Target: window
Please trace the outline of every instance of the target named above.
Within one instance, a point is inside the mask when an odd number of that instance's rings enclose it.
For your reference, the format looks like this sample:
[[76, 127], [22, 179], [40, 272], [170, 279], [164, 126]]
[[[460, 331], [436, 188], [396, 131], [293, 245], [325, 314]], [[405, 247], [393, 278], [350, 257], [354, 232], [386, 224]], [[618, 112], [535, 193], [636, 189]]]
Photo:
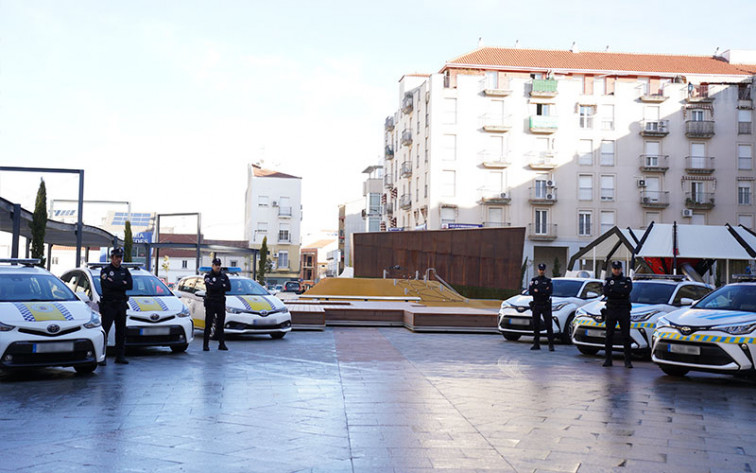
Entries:
[[282, 223], [279, 227], [279, 232], [278, 241], [281, 242], [290, 242], [291, 240], [290, 229], [290, 224], [286, 223]]
[[485, 89], [498, 89], [498, 71], [486, 71], [485, 76]]
[[704, 182], [698, 181], [691, 181], [691, 199], [696, 203], [705, 203], [705, 198], [704, 193], [705, 189]]
[[428, 198], [428, 174], [426, 171], [425, 175], [424, 186], [424, 197]]
[[443, 207], [440, 209], [441, 219], [441, 223], [442, 225], [456, 222], [456, 208], [448, 207]]
[[[443, 123], [452, 125], [456, 124], [457, 120], [457, 98], [444, 98], [444, 108]], [[419, 128], [418, 131], [419, 134]]]
[[591, 227], [592, 213], [589, 211], [580, 211], [578, 214], [578, 232], [579, 236], [591, 236]]
[[660, 167], [660, 142], [654, 141], [648, 141], [644, 143], [644, 149], [645, 153], [644, 160], [644, 165], [647, 167]]
[[646, 228], [653, 222], [660, 222], [660, 213], [658, 212], [646, 212], [645, 217], [645, 224], [644, 228]]
[[536, 177], [535, 183], [535, 187], [534, 191], [535, 191], [534, 197], [537, 199], [545, 199], [547, 195], [547, 176], [543, 175], [539, 175], [541, 176]]
[[592, 175], [578, 175], [578, 200], [592, 200]]
[[705, 152], [706, 147], [704, 143], [691, 143], [690, 148], [690, 161], [688, 165], [691, 168], [698, 169], [702, 169], [706, 167], [706, 163]]
[[535, 218], [534, 233], [538, 235], [544, 235], [548, 234], [548, 210], [538, 209], [535, 212]]
[[593, 91], [595, 95], [606, 95], [606, 88], [605, 86], [606, 82], [606, 78], [602, 77], [594, 77], [593, 84]]
[[380, 205], [381, 198], [381, 194], [375, 193], [369, 193], [368, 196], [368, 214], [379, 214], [381, 211], [381, 203]]
[[738, 184], [738, 205], [751, 205], [751, 188], [752, 190], [751, 182], [744, 181], [740, 181]]
[[646, 77], [638, 77], [638, 81], [639, 85], [638, 86], [640, 93], [640, 95], [648, 95], [649, 93], [649, 88], [650, 78]]
[[267, 207], [269, 204], [269, 196], [265, 196], [262, 195], [258, 196], [258, 206], [263, 207]]
[[498, 227], [502, 226], [504, 222], [503, 217], [503, 208], [499, 207], [489, 207], [488, 210], [488, 215], [487, 226]]
[[489, 153], [488, 160], [496, 162], [506, 162], [507, 152], [506, 135], [504, 136], [493, 136], [489, 138]]
[[266, 222], [258, 222], [256, 232], [256, 237], [259, 236], [259, 240], [262, 241], [263, 237], [267, 236], [268, 227], [268, 223]]
[[603, 166], [614, 166], [615, 162], [615, 142], [611, 140], [603, 140], [601, 143], [601, 147], [600, 151], [601, 153], [600, 164]]
[[442, 197], [455, 197], [456, 175], [455, 171], [451, 170], [442, 170], [441, 193]]
[[368, 217], [368, 231], [371, 232], [376, 232], [380, 230], [380, 216], [374, 215]]
[[188, 260], [182, 260], [181, 268], [183, 269], [187, 269], [188, 267]]
[[705, 111], [702, 109], [693, 109], [689, 112], [691, 112], [691, 120], [694, 121], [704, 121], [705, 119]]
[[450, 134], [446, 134], [442, 136], [442, 140], [444, 151], [442, 155], [445, 161], [456, 161], [456, 150], [457, 146], [456, 141], [456, 135]]
[[277, 264], [277, 268], [288, 268], [289, 266], [289, 255], [288, 251], [279, 251], [278, 253]]
[[485, 187], [486, 191], [492, 195], [499, 194], [504, 191], [503, 176], [504, 176], [503, 172], [499, 171], [492, 171], [486, 174], [486, 183]]
[[593, 128], [593, 117], [595, 114], [595, 106], [589, 105], [579, 105], [579, 127], [585, 129], [589, 129]]
[[752, 169], [752, 145], [738, 145], [738, 169], [744, 170], [748, 170]]
[[752, 129], [751, 127], [752, 123], [752, 114], [751, 110], [738, 110], [738, 134], [752, 134]]
[[600, 214], [600, 226], [601, 226], [600, 230], [602, 234], [603, 234], [612, 229], [615, 225], [615, 212], [611, 211], [602, 211]]
[[579, 140], [578, 149], [578, 161], [580, 165], [585, 165], [589, 166], [593, 164], [593, 144], [592, 140]]
[[238, 267], [238, 261], [234, 260], [231, 260], [230, 263], [230, 267]]
[[600, 191], [601, 193], [600, 197], [602, 201], [613, 201], [615, 198], [615, 176], [611, 175], [602, 175], [600, 178], [600, 183], [601, 187]]
[[551, 105], [549, 104], [536, 104], [536, 115], [541, 116], [550, 116], [551, 114]]
[[419, 177], [416, 178], [416, 182], [415, 193], [416, 193], [415, 198], [416, 201], [419, 201], [419, 192], [420, 186]]
[[603, 130], [614, 130], [614, 105], [600, 105], [601, 129]]
[[739, 215], [738, 218], [738, 224], [750, 229], [753, 229], [753, 216], [751, 215]]

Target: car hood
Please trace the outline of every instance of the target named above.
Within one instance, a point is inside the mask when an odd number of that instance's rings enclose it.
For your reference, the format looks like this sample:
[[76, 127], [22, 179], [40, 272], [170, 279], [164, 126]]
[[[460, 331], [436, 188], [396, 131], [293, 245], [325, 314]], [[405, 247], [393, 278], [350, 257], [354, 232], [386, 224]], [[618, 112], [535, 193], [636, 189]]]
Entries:
[[128, 312], [132, 314], [148, 312], [153, 313], [178, 313], [185, 307], [178, 297], [172, 296], [131, 296], [128, 301]]
[[665, 316], [667, 320], [677, 325], [703, 326], [724, 325], [756, 322], [756, 313], [752, 312], [711, 309], [703, 309], [689, 308], [675, 311]]
[[[632, 303], [631, 311], [631, 315], [636, 314], [644, 313], [654, 310], [668, 311], [667, 306], [663, 304], [650, 304]], [[602, 300], [592, 302], [582, 307], [582, 309], [590, 315], [599, 315], [602, 309], [606, 307], [606, 302]]]
[[[529, 295], [518, 295], [511, 297], [504, 302], [514, 306], [524, 307], [528, 307], [530, 303], [533, 299], [533, 297]], [[572, 298], [560, 297], [552, 297], [552, 306], [562, 302], [569, 302]]]
[[78, 301], [52, 302], [53, 301], [36, 302], [4, 302], [0, 303], [0, 321], [13, 325], [26, 323], [43, 322], [75, 322], [84, 323], [90, 320], [92, 311], [85, 303]]
[[266, 312], [277, 311], [285, 307], [282, 301], [276, 297], [269, 295], [230, 295], [226, 297], [226, 306], [231, 308], [255, 312], [268, 311]]

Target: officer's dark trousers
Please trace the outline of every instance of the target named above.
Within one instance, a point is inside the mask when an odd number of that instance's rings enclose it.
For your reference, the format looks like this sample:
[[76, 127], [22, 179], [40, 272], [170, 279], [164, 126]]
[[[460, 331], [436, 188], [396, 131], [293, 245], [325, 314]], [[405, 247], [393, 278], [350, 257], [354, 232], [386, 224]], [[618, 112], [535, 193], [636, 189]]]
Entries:
[[551, 303], [546, 304], [534, 304], [532, 310], [534, 334], [534, 346], [540, 346], [541, 318], [546, 326], [547, 334], [547, 340], [550, 347], [553, 343], [553, 325]]
[[118, 301], [102, 300], [99, 305], [102, 318], [102, 326], [106, 333], [106, 341], [112, 325], [115, 323], [116, 356], [122, 359], [125, 355], [126, 321], [127, 302], [123, 301]]
[[611, 361], [613, 340], [615, 331], [616, 324], [619, 323], [621, 336], [623, 340], [624, 348], [624, 358], [627, 363], [631, 358], [630, 318], [630, 308], [620, 307], [607, 308], [606, 313], [606, 328], [605, 349], [606, 359]]
[[225, 345], [225, 337], [224, 333], [225, 317], [226, 314], [224, 301], [205, 301], [205, 324], [203, 342], [204, 347], [209, 347], [210, 332], [214, 321], [215, 323], [215, 334], [220, 346]]

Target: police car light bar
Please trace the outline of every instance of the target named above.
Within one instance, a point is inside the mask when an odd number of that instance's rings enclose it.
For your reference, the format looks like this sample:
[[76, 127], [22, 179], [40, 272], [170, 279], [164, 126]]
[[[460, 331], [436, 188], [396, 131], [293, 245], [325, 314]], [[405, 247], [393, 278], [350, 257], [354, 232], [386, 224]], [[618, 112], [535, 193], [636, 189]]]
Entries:
[[33, 266], [39, 264], [41, 260], [39, 259], [34, 259], [28, 258], [24, 259], [18, 258], [7, 258], [3, 259], [0, 259], [0, 263], [7, 263], [12, 265], [16, 265], [20, 264], [26, 266]]
[[[241, 273], [241, 268], [239, 267], [221, 267], [221, 271], [223, 272], [232, 273]], [[199, 268], [200, 273], [201, 272], [209, 272], [213, 269], [210, 267], [204, 266]]]
[[[101, 268], [106, 266], [110, 264], [110, 262], [86, 262], [86, 266], [90, 268]], [[135, 263], [129, 262], [131, 263], [121, 263], [121, 266], [128, 268], [141, 269], [144, 265], [141, 263]]]
[[687, 279], [686, 275], [659, 274], [653, 274], [644, 273], [640, 274], [636, 274], [633, 276], [633, 280], [667, 280], [682, 281]]
[[750, 274], [732, 274], [731, 278], [736, 281], [739, 282], [752, 282], [756, 281], [756, 275]]

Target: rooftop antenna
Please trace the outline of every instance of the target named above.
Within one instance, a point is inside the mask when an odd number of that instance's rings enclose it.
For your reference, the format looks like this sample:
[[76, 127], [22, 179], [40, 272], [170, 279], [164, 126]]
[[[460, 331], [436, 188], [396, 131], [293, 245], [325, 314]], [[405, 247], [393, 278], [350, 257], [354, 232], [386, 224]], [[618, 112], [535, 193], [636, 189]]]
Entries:
[[578, 53], [579, 51], [577, 47], [577, 45], [576, 41], [573, 41], [572, 46], [571, 44], [570, 52], [574, 53]]
[[483, 39], [484, 38], [480, 37], [478, 39], [478, 48], [482, 48], [484, 45]]
[[515, 43], [514, 48], [517, 49], [519, 48], [519, 40], [516, 40]]
[[610, 48], [609, 45], [606, 45], [604, 52], [609, 52]]
[[714, 57], [718, 57], [719, 56], [719, 52], [720, 48], [718, 47], [717, 46], [713, 55]]

